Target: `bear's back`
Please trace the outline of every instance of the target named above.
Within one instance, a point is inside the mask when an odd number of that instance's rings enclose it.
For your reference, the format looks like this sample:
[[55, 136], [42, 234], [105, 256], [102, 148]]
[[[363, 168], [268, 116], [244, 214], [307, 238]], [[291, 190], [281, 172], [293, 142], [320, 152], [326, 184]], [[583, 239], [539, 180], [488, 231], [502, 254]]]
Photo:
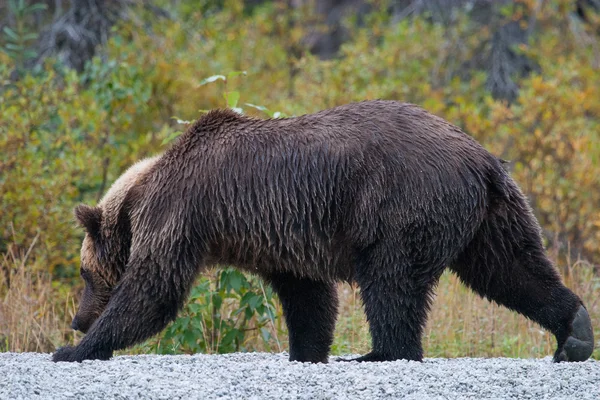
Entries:
[[379, 237], [398, 237], [400, 232], [411, 232], [400, 237], [410, 238], [415, 221], [436, 226], [445, 221], [447, 215], [458, 216], [449, 229], [454, 233], [467, 230], [485, 205], [488, 190], [486, 182], [490, 168], [498, 168], [499, 162], [471, 138], [456, 127], [414, 105], [390, 101], [366, 101], [293, 118], [265, 120], [246, 117], [227, 110], [212, 111], [195, 123], [161, 159], [151, 178], [156, 208], [149, 221], [164, 231], [176, 229], [169, 224], [170, 215], [186, 215], [185, 221], [195, 221], [216, 259], [234, 264], [254, 265], [257, 259], [271, 265], [300, 264], [312, 266], [329, 264], [333, 275], [349, 277], [349, 271], [344, 269], [346, 251], [334, 252], [333, 248], [350, 246], [354, 243], [369, 243]]

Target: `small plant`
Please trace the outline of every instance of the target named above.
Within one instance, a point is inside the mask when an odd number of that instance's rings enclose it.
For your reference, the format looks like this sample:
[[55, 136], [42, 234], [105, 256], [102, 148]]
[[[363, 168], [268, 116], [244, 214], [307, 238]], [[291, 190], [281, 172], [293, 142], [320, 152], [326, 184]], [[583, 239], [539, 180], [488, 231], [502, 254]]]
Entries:
[[[229, 91], [226, 84], [234, 77], [242, 75], [244, 76], [248, 75], [246, 71], [232, 71], [226, 75], [218, 74], [204, 79], [198, 83], [198, 87], [206, 85], [210, 83], [221, 81], [223, 82], [223, 95], [226, 107], [227, 107], [240, 114], [244, 114], [244, 109], [239, 106], [240, 95], [240, 91]], [[278, 111], [269, 111], [266, 107], [249, 103], [245, 103], [245, 105], [263, 112], [271, 118], [277, 118], [286, 117], [286, 114]], [[174, 131], [169, 133], [162, 142], [162, 145], [168, 144], [184, 132], [179, 131]], [[177, 117], [171, 117], [179, 124], [189, 125], [196, 121], [194, 120], [184, 120]], [[199, 110], [200, 112], [205, 113], [210, 110]]]
[[[233, 71], [225, 75], [214, 75], [207, 78], [201, 81], [197, 86], [203, 86], [209, 83], [218, 81], [222, 81], [224, 86], [224, 94], [223, 94], [226, 104], [226, 106], [239, 113], [243, 115], [243, 109], [238, 106], [238, 102], [241, 94], [237, 91], [228, 91], [227, 86], [228, 80], [236, 76], [243, 75], [247, 75], [247, 71]], [[207, 110], [201, 110], [205, 112]]]
[[5, 44], [0, 49], [15, 61], [16, 66], [20, 69], [24, 67], [25, 62], [36, 57], [37, 53], [30, 47], [30, 43], [38, 38], [38, 34], [29, 30], [25, 22], [27, 17], [37, 11], [47, 9], [46, 4], [36, 3], [28, 6], [24, 0], [8, 0], [8, 6], [9, 12], [14, 16], [15, 22], [15, 27], [4, 26], [3, 31]]
[[268, 350], [274, 341], [281, 352], [276, 330], [275, 323], [277, 316], [274, 298], [272, 290], [257, 279], [248, 277], [231, 267], [217, 272], [210, 278], [203, 276], [192, 289], [186, 305], [176, 320], [166, 328], [161, 337], [149, 345], [152, 351], [164, 354], [205, 352], [203, 353], [225, 353], [246, 350], [245, 339], [250, 335], [255, 339], [261, 340]]

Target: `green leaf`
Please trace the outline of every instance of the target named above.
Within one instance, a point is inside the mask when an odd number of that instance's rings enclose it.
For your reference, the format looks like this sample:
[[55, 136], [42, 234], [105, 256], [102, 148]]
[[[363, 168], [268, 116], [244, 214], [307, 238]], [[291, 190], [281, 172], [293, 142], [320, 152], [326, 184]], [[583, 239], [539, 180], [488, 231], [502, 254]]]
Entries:
[[193, 303], [188, 305], [188, 308], [191, 313], [195, 315], [200, 313], [202, 306], [201, 304]]
[[266, 107], [252, 104], [250, 103], [245, 103], [245, 105], [246, 105], [259, 110], [268, 113], [268, 109]]
[[181, 328], [182, 330], [186, 330], [189, 325], [190, 321], [190, 317], [186, 317], [188, 316], [181, 318]]
[[14, 14], [17, 14], [18, 10], [17, 6], [17, 2], [14, 0], [9, 0], [9, 7], [10, 11]]
[[174, 338], [176, 334], [176, 330], [174, 329], [174, 325], [170, 326], [165, 332], [163, 336], [164, 339], [168, 340]]
[[37, 52], [33, 50], [26, 50], [23, 54], [24, 58], [28, 59], [32, 59], [37, 57]]
[[276, 317], [274, 312], [271, 307], [266, 307], [265, 309], [265, 313], [264, 313], [269, 320], [275, 320]]
[[6, 54], [12, 58], [15, 58], [18, 54], [18, 53], [12, 50], [7, 49], [0, 47], [0, 51], [4, 52]]
[[223, 301], [223, 299], [218, 293], [214, 293], [212, 297], [212, 304], [213, 304], [215, 309], [220, 309]]
[[16, 41], [19, 41], [19, 37], [18, 35], [14, 30], [7, 26], [6, 25], [3, 29], [3, 30], [7, 36]]
[[208, 83], [215, 82], [213, 81], [221, 80], [226, 81], [227, 78], [223, 75], [213, 75], [201, 81], [200, 80], [199, 86], [202, 86]]
[[246, 308], [244, 308], [240, 306], [240, 307], [235, 310], [232, 314], [232, 316], [236, 317], [237, 316], [246, 310], [248, 309]]
[[234, 91], [232, 92], [226, 93], [226, 98], [228, 107], [235, 109], [236, 107], [240, 97], [240, 93], [238, 91]]
[[196, 318], [195, 318], [190, 321], [190, 325], [193, 329], [197, 331], [197, 336], [198, 334], [199, 338], [203, 338], [203, 327], [202, 320], [198, 317]]
[[165, 138], [161, 143], [161, 145], [164, 145], [169, 143], [175, 139], [183, 133], [179, 131], [175, 131]]
[[252, 296], [254, 296], [254, 293], [250, 292], [248, 292], [243, 295], [241, 300], [240, 303], [240, 308], [243, 308], [248, 306], [249, 301]]
[[204, 285], [197, 285], [193, 287], [189, 296], [189, 300], [190, 302], [202, 298], [206, 291], [206, 289], [202, 286]]
[[238, 293], [242, 285], [243, 279], [243, 275], [237, 271], [235, 271], [235, 273], [230, 274], [228, 277], [228, 286], [234, 291]]
[[256, 295], [252, 297], [249, 302], [249, 306], [252, 307], [250, 308], [256, 310], [258, 306], [262, 304], [263, 299], [262, 296]]
[[227, 79], [229, 79], [236, 76], [241, 75], [247, 75], [247, 72], [245, 71], [233, 71], [227, 74]]
[[262, 304], [263, 298], [255, 293], [251, 292], [247, 292], [243, 297], [240, 303], [240, 307], [244, 306], [245, 305], [250, 311], [254, 312], [256, 309], [258, 305]]
[[7, 49], [12, 50], [20, 51], [24, 49], [25, 48], [21, 45], [17, 45], [12, 43], [7, 43], [5, 46]]
[[47, 5], [42, 3], [36, 3], [29, 6], [24, 9], [24, 12], [30, 13], [31, 12], [39, 11], [47, 9]]
[[[222, 346], [223, 347], [227, 347], [231, 346], [236, 337], [239, 335], [240, 331], [237, 329], [234, 329], [230, 330], [225, 334], [221, 340], [220, 347], [220, 351]], [[227, 349], [222, 349], [223, 350], [229, 350]]]
[[34, 40], [38, 38], [38, 34], [34, 33], [26, 33], [21, 36], [22, 40], [27, 41]]
[[272, 337], [270, 332], [267, 328], [263, 327], [261, 328], [260, 329], [261, 335], [264, 341], [267, 343], [271, 338]]
[[192, 331], [186, 331], [183, 335], [186, 345], [191, 346], [193, 346], [195, 343], [196, 345], [196, 337]]

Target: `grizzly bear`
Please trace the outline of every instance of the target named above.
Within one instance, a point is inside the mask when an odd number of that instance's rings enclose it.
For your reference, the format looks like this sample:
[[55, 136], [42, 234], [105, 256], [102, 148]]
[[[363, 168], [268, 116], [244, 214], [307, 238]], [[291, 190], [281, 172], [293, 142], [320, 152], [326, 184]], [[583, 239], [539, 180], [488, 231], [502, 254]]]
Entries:
[[229, 110], [214, 110], [197, 120], [163, 155], [135, 164], [119, 178], [96, 207], [78, 205], [74, 215], [86, 231], [81, 254], [81, 275], [86, 285], [72, 327], [87, 334], [76, 347], [62, 347], [52, 356], [54, 361], [108, 360], [116, 350], [125, 348], [159, 333], [178, 314], [197, 275], [212, 265], [231, 265], [264, 278], [279, 296], [289, 333], [289, 360], [308, 362], [327, 362], [334, 331], [338, 303], [335, 283], [342, 281], [358, 284], [372, 337], [372, 351], [356, 361], [423, 360], [421, 339], [434, 289], [446, 266], [479, 295], [519, 312], [553, 333], [558, 341], [554, 361], [584, 361], [592, 354], [593, 340], [591, 321], [581, 299], [565, 286], [544, 251], [539, 226], [525, 197], [499, 160], [460, 129], [414, 105], [390, 101], [365, 101], [294, 118], [263, 120], [244, 116]]

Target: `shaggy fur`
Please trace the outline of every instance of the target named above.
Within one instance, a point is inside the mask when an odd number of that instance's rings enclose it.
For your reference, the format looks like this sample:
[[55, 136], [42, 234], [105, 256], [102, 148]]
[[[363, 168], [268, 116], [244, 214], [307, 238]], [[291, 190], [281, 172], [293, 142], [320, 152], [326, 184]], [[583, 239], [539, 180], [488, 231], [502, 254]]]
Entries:
[[[87, 232], [82, 251], [82, 272], [89, 294], [84, 296], [73, 327], [89, 332], [77, 347], [60, 348], [54, 356], [55, 362], [110, 358], [114, 350], [126, 348], [157, 333], [176, 317], [196, 276], [209, 265], [233, 265], [262, 277], [271, 284], [281, 300], [290, 336], [290, 360], [326, 362], [332, 340], [337, 311], [336, 281], [356, 282], [360, 288], [373, 340], [373, 350], [359, 361], [422, 360], [421, 338], [434, 287], [447, 265], [477, 293], [525, 315], [555, 334], [557, 341], [556, 361], [590, 357], [591, 324], [579, 298], [563, 285], [543, 251], [539, 227], [524, 196], [498, 160], [458, 128], [416, 106], [390, 101], [367, 101], [290, 119], [257, 120], [228, 111], [214, 111], [201, 118], [162, 155], [134, 166], [120, 178], [97, 207], [79, 206], [75, 214]], [[573, 353], [564, 347], [569, 338], [581, 343]]]

